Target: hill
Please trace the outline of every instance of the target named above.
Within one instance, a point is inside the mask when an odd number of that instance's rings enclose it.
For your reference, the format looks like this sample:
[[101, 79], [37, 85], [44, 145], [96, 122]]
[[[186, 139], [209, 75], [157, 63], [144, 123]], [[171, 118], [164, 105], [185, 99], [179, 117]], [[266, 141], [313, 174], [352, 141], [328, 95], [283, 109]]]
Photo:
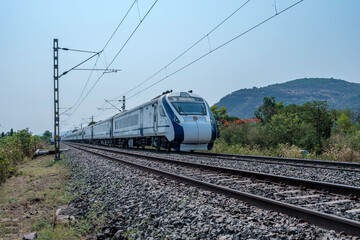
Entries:
[[262, 103], [263, 97], [275, 97], [276, 102], [282, 102], [286, 105], [291, 104], [295, 104], [300, 105], [306, 102], [313, 101], [327, 101], [330, 108], [337, 109], [349, 109], [359, 111], [360, 109], [360, 84], [356, 83], [351, 83], [343, 80], [330, 78], [303, 78], [279, 84], [270, 85], [262, 88], [242, 89], [236, 91], [222, 98], [216, 105], [220, 107], [225, 106], [229, 115], [233, 116], [237, 116], [241, 118], [246, 118], [253, 117], [254, 112]]

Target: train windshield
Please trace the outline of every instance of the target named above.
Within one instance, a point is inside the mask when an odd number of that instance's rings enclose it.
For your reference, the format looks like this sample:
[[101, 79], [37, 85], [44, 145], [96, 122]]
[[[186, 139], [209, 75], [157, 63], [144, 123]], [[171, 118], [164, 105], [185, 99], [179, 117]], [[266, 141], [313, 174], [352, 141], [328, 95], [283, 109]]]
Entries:
[[172, 104], [177, 111], [180, 115], [206, 115], [206, 108], [204, 103], [192, 102], [172, 102]]

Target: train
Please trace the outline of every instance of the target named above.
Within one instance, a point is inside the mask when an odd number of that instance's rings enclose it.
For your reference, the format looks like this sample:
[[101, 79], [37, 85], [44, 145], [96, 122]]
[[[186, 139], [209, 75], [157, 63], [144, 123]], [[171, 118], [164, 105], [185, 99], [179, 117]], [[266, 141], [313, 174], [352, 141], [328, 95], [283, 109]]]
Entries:
[[149, 101], [129, 110], [121, 112], [111, 117], [62, 137], [62, 142], [75, 142], [124, 147], [142, 147], [151, 146], [158, 150], [163, 149], [167, 151], [173, 150], [180, 151], [211, 150], [217, 135], [216, 122], [208, 104], [203, 98], [191, 91], [185, 92], [177, 92], [167, 91], [162, 94]]

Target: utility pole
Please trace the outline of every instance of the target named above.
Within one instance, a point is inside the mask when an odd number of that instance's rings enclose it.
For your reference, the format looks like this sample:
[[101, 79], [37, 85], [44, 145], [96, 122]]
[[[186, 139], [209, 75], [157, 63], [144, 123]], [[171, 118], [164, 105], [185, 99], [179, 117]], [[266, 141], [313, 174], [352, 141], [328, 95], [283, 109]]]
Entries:
[[123, 96], [123, 98], [122, 103], [123, 101], [122, 108], [122, 112], [125, 112], [125, 96]]
[[[59, 108], [60, 110], [59, 103], [59, 78], [73, 70], [84, 70], [99, 71], [103, 71], [103, 73], [115, 73], [122, 70], [118, 69], [94, 69], [96, 68], [90, 69], [80, 69], [76, 67], [78, 67], [96, 56], [100, 56], [98, 55], [103, 51], [97, 52], [89, 51], [72, 49], [66, 48], [60, 48], [58, 44], [58, 39], [53, 39], [53, 50], [54, 76], [53, 74], [54, 80], [54, 134], [55, 152], [55, 156], [54, 161], [60, 160], [60, 113]], [[72, 68], [64, 72], [60, 76], [59, 74], [58, 57], [59, 59], [58, 50], [72, 51], [89, 53], [93, 53], [93, 55], [83, 61]], [[64, 112], [64, 113], [71, 109], [71, 108]]]
[[60, 156], [60, 127], [59, 125], [60, 121], [59, 106], [59, 79], [58, 58], [58, 39], [54, 39], [53, 43], [54, 57], [54, 109], [54, 136], [55, 150], [55, 154], [54, 161], [57, 161], [61, 159]]

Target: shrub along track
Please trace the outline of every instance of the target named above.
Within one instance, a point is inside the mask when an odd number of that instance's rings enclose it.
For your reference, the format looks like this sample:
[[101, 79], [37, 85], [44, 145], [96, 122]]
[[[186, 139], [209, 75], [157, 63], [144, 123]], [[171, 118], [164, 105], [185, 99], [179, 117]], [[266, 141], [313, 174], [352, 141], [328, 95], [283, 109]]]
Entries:
[[[299, 217], [318, 226], [360, 236], [360, 219], [357, 213], [360, 213], [360, 202], [357, 200], [360, 195], [360, 188], [351, 186], [287, 177], [241, 170], [187, 162], [176, 160], [172, 160], [162, 157], [146, 156], [117, 150], [78, 144], [68, 144], [71, 146], [108, 159], [121, 162], [143, 170], [182, 182], [216, 192], [231, 197], [245, 201], [265, 209], [270, 209], [288, 214], [292, 216]], [[127, 160], [124, 160], [124, 155], [126, 155]]]

